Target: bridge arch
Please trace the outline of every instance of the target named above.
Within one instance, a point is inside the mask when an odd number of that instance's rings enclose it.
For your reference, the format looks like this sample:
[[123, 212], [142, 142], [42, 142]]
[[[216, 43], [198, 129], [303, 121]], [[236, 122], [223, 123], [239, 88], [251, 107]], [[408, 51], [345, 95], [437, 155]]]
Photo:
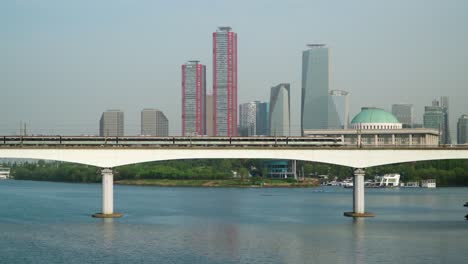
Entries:
[[353, 211], [345, 213], [346, 216], [357, 217], [374, 216], [364, 211], [364, 168], [381, 165], [417, 161], [452, 159], [468, 159], [468, 149], [464, 148], [402, 149], [368, 149], [358, 148], [354, 149], [342, 148], [312, 148], [308, 149], [300, 148], [200, 148], [125, 148], [115, 147], [112, 148], [0, 148], [0, 158], [21, 158], [62, 161], [89, 165], [103, 168], [102, 173], [102, 191], [103, 195], [102, 204], [102, 213], [95, 214], [96, 217], [118, 217], [122, 215], [113, 212], [113, 172], [110, 168], [132, 164], [155, 161], [190, 159], [283, 159], [309, 161], [339, 165], [357, 168], [354, 173]]
[[251, 159], [296, 160], [317, 162], [345, 166], [355, 168], [365, 168], [383, 165], [408, 162], [435, 160], [458, 159], [468, 159], [468, 149], [446, 148], [422, 149], [319, 149], [265, 148], [183, 148], [138, 149], [132, 148], [91, 148], [87, 149], [71, 148], [50, 149], [44, 148], [19, 148], [15, 149], [0, 149], [0, 158], [14, 158], [48, 160], [52, 160], [83, 164], [104, 168], [111, 168], [126, 165], [156, 161], [199, 159]]

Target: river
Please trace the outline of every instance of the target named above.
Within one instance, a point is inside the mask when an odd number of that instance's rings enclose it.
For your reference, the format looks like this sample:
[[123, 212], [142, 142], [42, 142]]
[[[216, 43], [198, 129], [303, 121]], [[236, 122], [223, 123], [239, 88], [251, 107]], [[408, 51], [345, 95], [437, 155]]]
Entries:
[[124, 213], [124, 218], [111, 220], [95, 219], [89, 216], [101, 209], [101, 184], [76, 184], [5, 180], [0, 182], [0, 263], [230, 263], [454, 263], [468, 263], [468, 222], [464, 218], [468, 211], [463, 205], [468, 199], [468, 188], [406, 189], [366, 189], [366, 210], [376, 214], [376, 218], [356, 219], [344, 217], [343, 212], [352, 210], [352, 190], [335, 187], [323, 187], [299, 189], [291, 188], [179, 188], [115, 186], [115, 211]]

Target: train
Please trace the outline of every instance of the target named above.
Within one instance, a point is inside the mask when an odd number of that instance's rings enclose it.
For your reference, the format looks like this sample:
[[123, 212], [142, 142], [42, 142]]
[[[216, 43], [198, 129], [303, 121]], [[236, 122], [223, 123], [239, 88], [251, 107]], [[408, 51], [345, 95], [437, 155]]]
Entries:
[[164, 137], [142, 136], [107, 137], [95, 136], [0, 136], [0, 146], [8, 147], [19, 146], [111, 146], [134, 147], [207, 147], [213, 146], [226, 147], [234, 147], [239, 146], [244, 147], [267, 146], [271, 147], [286, 146], [308, 147], [313, 146], [343, 146], [344, 144], [342, 137], [278, 137], [266, 136], [244, 137], [217, 137], [197, 136], [189, 137], [185, 136], [179, 137]]

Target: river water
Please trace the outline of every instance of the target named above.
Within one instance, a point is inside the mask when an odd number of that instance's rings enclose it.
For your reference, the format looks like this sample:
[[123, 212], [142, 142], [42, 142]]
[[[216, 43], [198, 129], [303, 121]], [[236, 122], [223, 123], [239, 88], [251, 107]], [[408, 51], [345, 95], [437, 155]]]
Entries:
[[115, 186], [115, 211], [125, 213], [122, 219], [107, 220], [90, 218], [90, 214], [101, 211], [101, 185], [0, 180], [0, 263], [245, 263], [468, 263], [468, 222], [464, 218], [468, 211], [463, 205], [468, 199], [468, 188], [406, 189], [366, 189], [366, 210], [376, 214], [376, 218], [358, 219], [343, 217], [343, 212], [352, 210], [352, 190], [335, 187], [324, 187], [301, 189], [278, 188], [274, 189], [202, 188], [176, 188]]

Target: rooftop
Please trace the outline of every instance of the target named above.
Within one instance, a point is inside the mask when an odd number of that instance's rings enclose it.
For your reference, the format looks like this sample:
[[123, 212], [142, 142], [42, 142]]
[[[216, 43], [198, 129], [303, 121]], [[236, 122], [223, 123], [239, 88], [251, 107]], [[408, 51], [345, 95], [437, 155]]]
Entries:
[[351, 124], [368, 123], [400, 123], [396, 117], [394, 115], [379, 108], [373, 107], [363, 107], [360, 113], [358, 114], [352, 119]]

